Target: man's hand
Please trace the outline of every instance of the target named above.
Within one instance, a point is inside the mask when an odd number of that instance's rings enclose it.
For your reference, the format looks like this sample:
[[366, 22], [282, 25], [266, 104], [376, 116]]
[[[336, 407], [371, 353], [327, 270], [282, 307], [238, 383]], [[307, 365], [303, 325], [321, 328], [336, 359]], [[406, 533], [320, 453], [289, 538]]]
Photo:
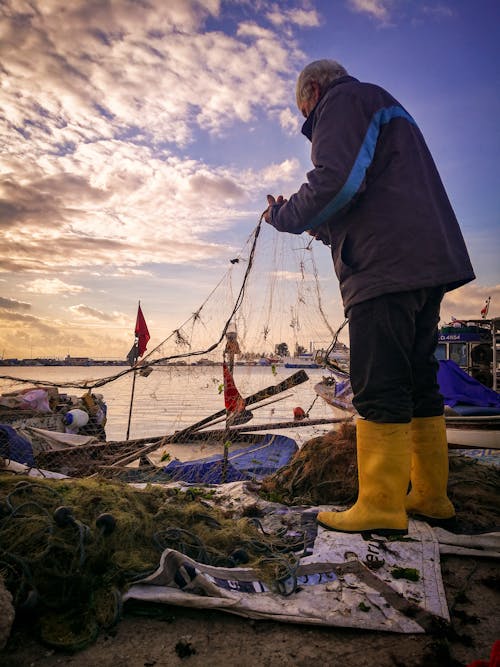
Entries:
[[267, 195], [268, 207], [264, 214], [264, 218], [266, 222], [271, 223], [271, 210], [272, 206], [276, 205], [280, 205], [284, 204], [287, 200], [281, 195], [279, 195], [276, 200], [275, 197], [271, 195]]

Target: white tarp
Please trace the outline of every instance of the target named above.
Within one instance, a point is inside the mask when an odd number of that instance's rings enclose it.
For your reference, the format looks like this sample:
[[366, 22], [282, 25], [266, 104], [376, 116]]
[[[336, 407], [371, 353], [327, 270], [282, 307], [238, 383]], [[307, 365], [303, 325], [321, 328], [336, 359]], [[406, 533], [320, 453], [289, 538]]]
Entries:
[[164, 551], [158, 568], [153, 574], [131, 587], [125, 595], [123, 600], [136, 599], [197, 608], [216, 609], [255, 619], [265, 619], [294, 623], [349, 627], [405, 633], [423, 633], [439, 619], [450, 620], [440, 569], [440, 552], [475, 557], [484, 555], [500, 558], [500, 535], [496, 533], [470, 536], [463, 536], [432, 528], [427, 523], [410, 520], [408, 536], [395, 540], [374, 536], [367, 542], [360, 534], [348, 534], [324, 530], [315, 523], [316, 512], [329, 508], [289, 507], [265, 501], [251, 491], [251, 485], [243, 481], [217, 487], [218, 504], [239, 516], [252, 506], [258, 508], [264, 516], [260, 520], [267, 533], [287, 527], [292, 535], [302, 531], [309, 534], [309, 547], [292, 576], [281, 582], [281, 591], [296, 591], [286, 596], [272, 590], [250, 568], [217, 568], [201, 564], [174, 550]]
[[33, 468], [15, 461], [7, 460], [5, 467], [6, 471], [21, 475], [38, 478], [57, 479], [70, 479], [68, 476], [63, 474], [38, 468]]
[[440, 553], [445, 554], [450, 554], [467, 556], [471, 556], [475, 558], [482, 557], [500, 559], [500, 532], [496, 532], [481, 534], [465, 535], [451, 533], [441, 528], [434, 528], [434, 532], [440, 544]]
[[[431, 529], [422, 522], [411, 522], [409, 534], [402, 542], [375, 537], [367, 542], [358, 534], [345, 534], [319, 529], [311, 554], [302, 559], [293, 576], [282, 582], [281, 589], [295, 591], [287, 596], [273, 591], [249, 568], [217, 568], [198, 563], [176, 551], [168, 549], [163, 552], [160, 564], [156, 572], [130, 588], [124, 597], [192, 607], [218, 609], [253, 618], [269, 619], [295, 623], [350, 627], [406, 633], [423, 633], [432, 625], [434, 617], [450, 620], [440, 572], [439, 545]], [[410, 572], [410, 579], [403, 575]], [[404, 578], [395, 578], [402, 573]]]
[[63, 449], [69, 447], [77, 447], [82, 445], [86, 445], [98, 442], [97, 438], [94, 436], [73, 434], [54, 431], [29, 426], [25, 428], [28, 432], [36, 435], [47, 443], [48, 447], [44, 449], [54, 450]]
[[324, 530], [315, 523], [317, 511], [329, 508], [290, 507], [264, 501], [252, 491], [248, 483], [237, 482], [219, 486], [216, 493], [226, 510], [238, 516], [250, 506], [258, 507], [263, 516], [260, 520], [266, 532], [275, 532], [286, 526], [292, 535], [302, 532], [308, 535], [308, 546], [296, 569], [288, 579], [281, 582], [281, 593], [270, 589], [250, 568], [217, 568], [199, 563], [176, 551], [166, 550], [155, 573], [131, 587], [123, 599], [139, 599], [191, 607], [218, 609], [252, 618], [276, 620], [295, 623], [364, 628], [405, 633], [424, 633], [437, 617], [450, 620], [441, 576], [438, 540], [433, 530], [423, 522], [410, 521], [409, 535], [396, 540], [376, 536], [366, 542], [360, 534], [347, 534]]

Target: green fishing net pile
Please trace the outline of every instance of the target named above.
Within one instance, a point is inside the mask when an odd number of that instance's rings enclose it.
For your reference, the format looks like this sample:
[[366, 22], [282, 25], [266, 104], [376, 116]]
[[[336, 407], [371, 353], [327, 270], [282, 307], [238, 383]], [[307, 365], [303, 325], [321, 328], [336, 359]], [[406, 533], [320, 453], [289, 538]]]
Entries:
[[119, 620], [121, 612], [121, 595], [131, 584], [156, 570], [164, 548], [176, 549], [199, 562], [216, 566], [231, 567], [242, 565], [254, 567], [263, 579], [271, 584], [296, 562], [297, 543], [290, 545], [284, 536], [270, 536], [259, 528], [258, 519], [228, 517], [222, 507], [216, 507], [211, 489], [193, 488], [185, 490], [153, 486], [139, 490], [128, 485], [96, 478], [79, 480], [50, 480], [0, 473], [0, 573], [13, 597], [17, 616], [27, 615], [34, 620], [39, 639], [50, 646], [67, 650], [80, 650], [94, 641], [101, 629], [109, 628]]

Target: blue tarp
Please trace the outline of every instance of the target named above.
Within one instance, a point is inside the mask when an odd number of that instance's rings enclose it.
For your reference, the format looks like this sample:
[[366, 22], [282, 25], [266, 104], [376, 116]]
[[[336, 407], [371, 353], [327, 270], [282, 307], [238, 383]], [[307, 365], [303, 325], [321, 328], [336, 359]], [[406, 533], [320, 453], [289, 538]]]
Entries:
[[442, 396], [443, 395], [445, 404], [451, 407], [459, 405], [477, 406], [484, 408], [495, 408], [500, 410], [500, 394], [482, 384], [470, 376], [464, 371], [454, 362], [450, 360], [439, 360], [438, 382]]
[[7, 459], [30, 466], [34, 466], [35, 464], [31, 443], [25, 438], [19, 435], [11, 426], [4, 424], [0, 424], [0, 456]]
[[[298, 448], [295, 440], [281, 435], [266, 434], [257, 444], [229, 452], [225, 480], [229, 482], [256, 479], [261, 479], [268, 475], [275, 473], [278, 469], [286, 465]], [[220, 484], [223, 480], [223, 452], [207, 458], [184, 462], [176, 460], [169, 463], [163, 470], [171, 479], [194, 483]]]

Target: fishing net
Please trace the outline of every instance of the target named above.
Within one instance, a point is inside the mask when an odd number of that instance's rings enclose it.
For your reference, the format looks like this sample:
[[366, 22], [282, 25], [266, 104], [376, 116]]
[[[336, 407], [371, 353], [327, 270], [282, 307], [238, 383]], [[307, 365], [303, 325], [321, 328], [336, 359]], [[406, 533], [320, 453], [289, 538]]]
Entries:
[[[247, 435], [272, 431], [304, 433], [299, 445], [315, 433], [326, 432], [336, 420], [330, 408], [315, 394], [314, 384], [319, 378], [284, 363], [300, 360], [310, 367], [328, 372], [328, 365], [347, 364], [347, 347], [338, 339], [345, 323], [331, 323], [333, 313], [341, 313], [337, 288], [327, 251], [317, 259], [311, 237], [280, 234], [260, 221], [241, 250], [228, 258], [224, 273], [206, 293], [201, 303], [131, 367], [99, 368], [100, 378], [90, 373], [82, 380], [76, 367], [74, 377], [63, 382], [50, 379], [50, 368], [44, 381], [6, 375], [0, 377], [3, 393], [0, 399], [0, 423], [14, 428], [29, 444], [13, 446], [7, 432], [0, 433], [3, 457], [72, 476], [103, 475], [120, 479], [146, 481], [173, 479], [164, 470], [172, 460], [185, 458], [189, 448], [179, 451], [173, 444], [192, 445], [188, 455], [191, 460], [221, 453], [220, 470], [228, 470], [230, 453], [259, 441]], [[52, 435], [72, 431], [66, 420], [73, 414], [75, 437], [68, 442]], [[268, 469], [277, 453], [259, 451], [263, 471]], [[36, 392], [47, 392], [48, 402], [46, 410], [33, 402]], [[327, 261], [329, 279], [320, 278], [319, 263]], [[116, 434], [119, 414], [121, 435], [109, 437], [110, 430]], [[248, 466], [248, 478], [256, 477], [255, 467]], [[25, 455], [31, 443], [33, 457]], [[227, 481], [225, 476], [209, 482]]]
[[[262, 225], [262, 219], [235, 257], [229, 257], [225, 269], [194, 312], [190, 313], [152, 349], [150, 348], [140, 361], [141, 368], [174, 363], [194, 363], [199, 360], [220, 364], [224, 354], [230, 352], [229, 339], [233, 331], [237, 334], [237, 350], [241, 361], [276, 356], [279, 347], [283, 356], [307, 352], [313, 347], [315, 352], [325, 354], [334, 343], [344, 352], [345, 347], [338, 342], [339, 323], [332, 320], [341, 314], [339, 293], [328, 252], [322, 251], [317, 261], [312, 237], [276, 233], [269, 225]], [[102, 378], [80, 382], [77, 377], [61, 386], [88, 389], [101, 387], [133, 371], [127, 369]], [[320, 278], [318, 265], [324, 265]], [[206, 290], [199, 285], [200, 295]]]
[[304, 548], [304, 536], [268, 535], [261, 527], [257, 516], [252, 516], [252, 510], [229, 513], [209, 488], [149, 487], [140, 490], [128, 485], [98, 478], [82, 480], [35, 480], [6, 473], [0, 474], [0, 573], [12, 595], [17, 612], [31, 619], [41, 640], [52, 647], [78, 651], [93, 641], [101, 629], [111, 627], [120, 618], [122, 593], [129, 585], [155, 570], [162, 552], [167, 548], [175, 549], [202, 564], [229, 567], [245, 564], [254, 568], [271, 588], [278, 585], [280, 577], [294, 567]]
[[311, 439], [294, 456], [289, 463], [274, 474], [263, 481], [260, 492], [271, 500], [291, 505], [304, 503], [313, 505], [350, 503], [355, 500], [358, 490], [355, 425], [343, 423], [339, 429]]
[[[288, 505], [308, 504], [313, 505], [352, 505], [357, 498], [358, 487], [355, 426], [345, 423], [336, 430], [310, 440], [295, 454], [287, 465], [262, 481], [259, 493], [266, 499]], [[448, 495], [455, 508], [456, 520], [450, 530], [457, 533], [472, 534], [499, 530], [498, 511], [500, 496], [500, 467], [457, 450], [450, 453], [449, 466]]]

